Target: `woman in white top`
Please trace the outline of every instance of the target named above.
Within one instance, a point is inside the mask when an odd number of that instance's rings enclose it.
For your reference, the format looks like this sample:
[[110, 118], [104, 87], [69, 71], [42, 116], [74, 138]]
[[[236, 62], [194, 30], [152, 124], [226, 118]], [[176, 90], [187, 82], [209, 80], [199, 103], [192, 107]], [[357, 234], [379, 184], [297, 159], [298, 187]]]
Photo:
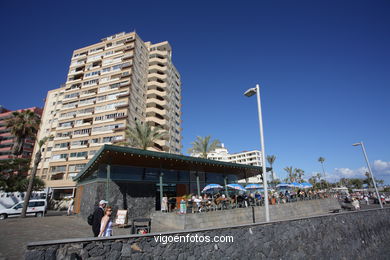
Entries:
[[161, 206], [161, 211], [164, 212], [168, 212], [168, 199], [165, 195], [162, 199]]
[[107, 237], [112, 236], [112, 229], [113, 223], [111, 219], [112, 212], [112, 208], [110, 207], [106, 207], [105, 210], [105, 214], [102, 219], [101, 221], [101, 225], [100, 232], [98, 236], [99, 237]]

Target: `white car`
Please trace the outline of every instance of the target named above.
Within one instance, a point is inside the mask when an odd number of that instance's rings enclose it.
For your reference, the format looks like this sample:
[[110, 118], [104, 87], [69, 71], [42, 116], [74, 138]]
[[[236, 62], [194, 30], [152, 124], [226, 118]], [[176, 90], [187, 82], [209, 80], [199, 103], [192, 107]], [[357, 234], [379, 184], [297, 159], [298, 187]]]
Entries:
[[[47, 203], [46, 205], [46, 200], [42, 199], [37, 199], [39, 200], [30, 200], [29, 203], [27, 210], [27, 214], [25, 215], [34, 215], [37, 217], [42, 217], [46, 213], [46, 209]], [[21, 214], [23, 207], [23, 203], [25, 202], [19, 202], [14, 205], [8, 208], [4, 209], [0, 209], [0, 220], [6, 219], [8, 217], [21, 215]]]

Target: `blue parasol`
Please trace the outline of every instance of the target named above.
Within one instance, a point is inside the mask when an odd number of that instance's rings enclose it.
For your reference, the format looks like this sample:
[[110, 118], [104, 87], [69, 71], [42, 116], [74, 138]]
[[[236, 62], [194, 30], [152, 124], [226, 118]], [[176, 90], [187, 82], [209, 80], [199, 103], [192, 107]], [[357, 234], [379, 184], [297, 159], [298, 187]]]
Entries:
[[246, 191], [246, 189], [239, 184], [227, 184], [227, 187], [237, 190], [242, 191]]
[[223, 187], [221, 185], [217, 184], [208, 184], [207, 187], [206, 185], [202, 191], [202, 193], [203, 193], [210, 190], [217, 189], [223, 189]]
[[258, 189], [263, 188], [262, 185], [256, 184], [249, 184], [244, 188], [248, 190], [249, 189]]
[[309, 188], [313, 187], [312, 184], [311, 184], [307, 182], [303, 182], [302, 184], [301, 182], [301, 187], [304, 188]]
[[285, 183], [279, 183], [281, 184], [277, 184], [276, 187], [291, 187], [291, 184]]

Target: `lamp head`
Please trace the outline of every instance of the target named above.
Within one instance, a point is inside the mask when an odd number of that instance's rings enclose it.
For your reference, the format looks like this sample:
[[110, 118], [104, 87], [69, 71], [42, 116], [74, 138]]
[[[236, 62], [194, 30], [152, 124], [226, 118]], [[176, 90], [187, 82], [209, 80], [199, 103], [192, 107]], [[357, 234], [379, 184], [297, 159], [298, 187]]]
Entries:
[[351, 145], [356, 146], [357, 146], [361, 145], [360, 141], [359, 143], [355, 143]]
[[250, 97], [256, 94], [257, 91], [256, 88], [250, 88], [252, 89], [248, 89], [244, 94], [245, 96]]

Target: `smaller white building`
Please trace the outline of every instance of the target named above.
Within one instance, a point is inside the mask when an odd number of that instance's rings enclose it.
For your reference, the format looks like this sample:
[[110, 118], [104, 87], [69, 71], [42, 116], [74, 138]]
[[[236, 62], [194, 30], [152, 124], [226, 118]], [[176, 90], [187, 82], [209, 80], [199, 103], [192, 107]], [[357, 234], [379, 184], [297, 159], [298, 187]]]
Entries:
[[[229, 162], [234, 163], [251, 165], [256, 166], [262, 166], [261, 159], [261, 151], [257, 150], [245, 151], [237, 153], [229, 154], [228, 150], [224, 146], [222, 143], [222, 147], [218, 148], [208, 154], [207, 159]], [[248, 183], [263, 183], [260, 175], [248, 178]], [[190, 156], [198, 157], [201, 155], [199, 154], [193, 154]], [[239, 181], [239, 183], [246, 183], [245, 179]]]

